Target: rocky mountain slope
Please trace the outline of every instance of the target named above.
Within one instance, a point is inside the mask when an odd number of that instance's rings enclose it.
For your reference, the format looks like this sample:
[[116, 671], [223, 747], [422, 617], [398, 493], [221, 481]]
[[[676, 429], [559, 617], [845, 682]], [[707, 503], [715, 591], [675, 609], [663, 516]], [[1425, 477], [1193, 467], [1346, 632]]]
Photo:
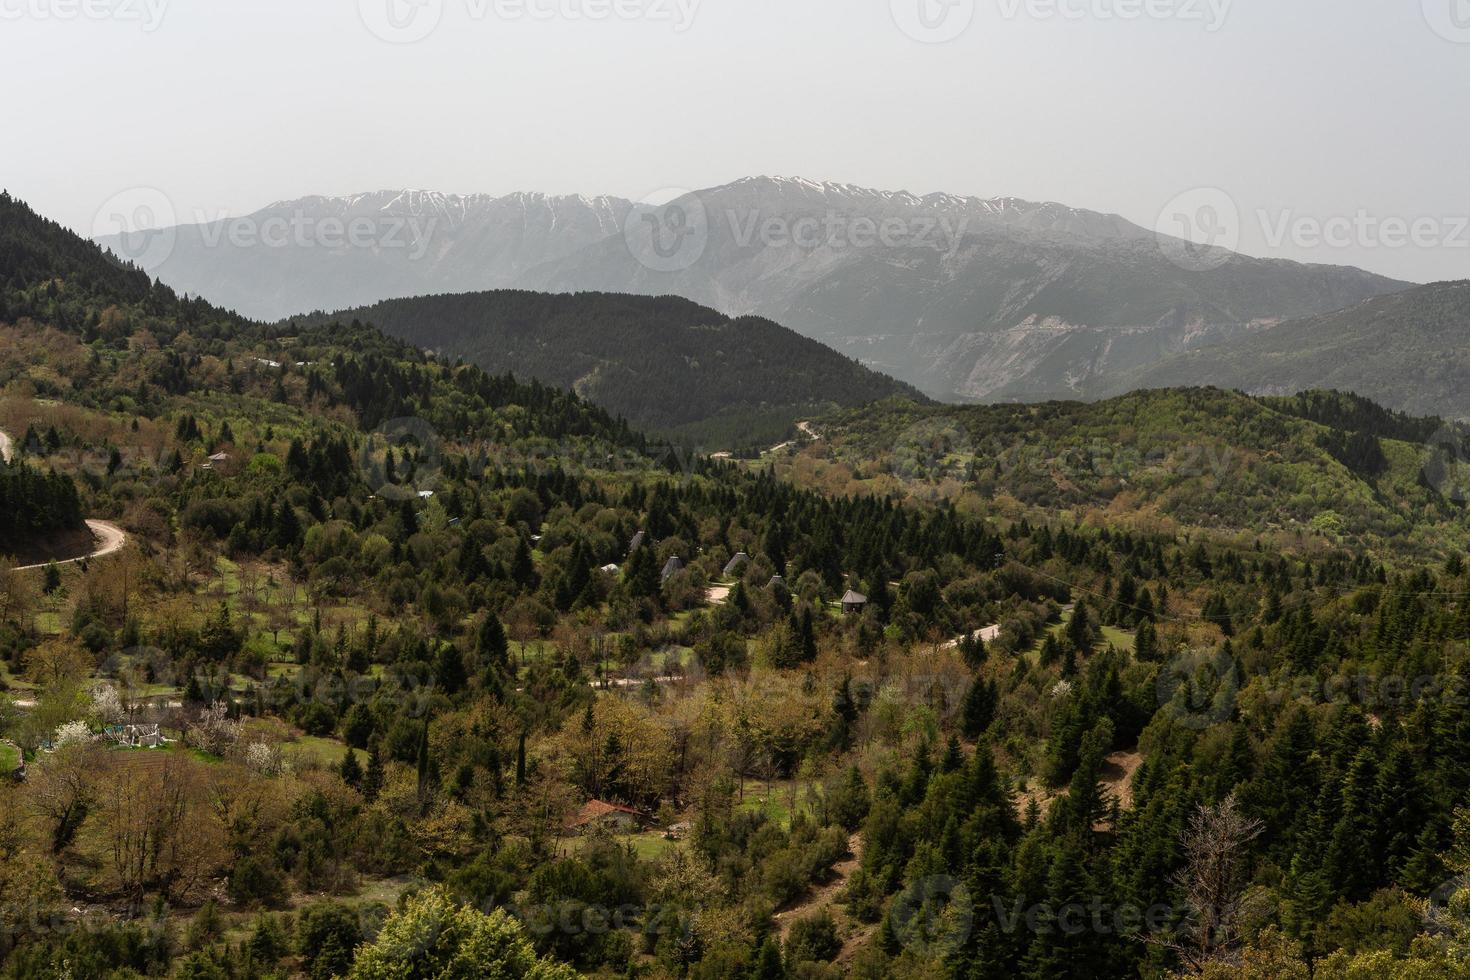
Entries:
[[1285, 394], [1316, 386], [1355, 391], [1391, 408], [1416, 413], [1470, 418], [1470, 281], [1435, 284], [1377, 298], [1334, 313], [1291, 321], [1271, 329], [1242, 336], [1233, 342], [1176, 356], [1117, 383], [1117, 387], [1163, 387], [1207, 382], [1264, 394]]

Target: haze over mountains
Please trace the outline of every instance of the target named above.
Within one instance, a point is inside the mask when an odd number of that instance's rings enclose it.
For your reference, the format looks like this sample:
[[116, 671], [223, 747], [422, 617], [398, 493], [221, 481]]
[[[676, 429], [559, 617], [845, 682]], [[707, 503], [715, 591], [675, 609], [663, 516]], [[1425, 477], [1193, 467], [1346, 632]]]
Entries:
[[[515, 286], [529, 270], [620, 233], [631, 203], [617, 198], [553, 197], [539, 194], [457, 195], [408, 190], [358, 194], [345, 197], [312, 197], [274, 203], [245, 217], [182, 225], [164, 232], [173, 237], [166, 247], [145, 247], [141, 238], [106, 237], [99, 242], [125, 258], [134, 258], [168, 284], [260, 320], [276, 320], [295, 314], [360, 306], [388, 298]], [[359, 245], [349, 240], [349, 229], [363, 236]], [[155, 255], [167, 256], [159, 265], [148, 262]]]
[[1470, 281], [1431, 284], [1371, 300], [1344, 310], [1285, 323], [1271, 330], [1246, 336], [1232, 343], [1171, 358], [1117, 383], [1116, 390], [1208, 384], [1244, 389], [1263, 394], [1290, 394], [1313, 386], [1352, 391], [1404, 412], [1470, 419]]
[[[1224, 255], [1199, 265], [1179, 261], [1154, 233], [1120, 217], [1048, 203], [892, 192], [804, 180], [757, 177], [686, 195], [669, 208], [652, 209], [612, 197], [472, 196], [398, 192], [281, 202], [239, 221], [244, 237], [228, 222], [180, 227], [165, 260], [150, 270], [171, 286], [263, 318], [363, 306], [388, 298], [506, 288], [561, 292], [592, 291], [682, 296], [731, 316], [753, 314], [773, 320], [944, 400], [991, 401], [1100, 397], [1121, 389], [1171, 357], [1237, 342], [1286, 320], [1319, 316], [1403, 289], [1407, 284], [1356, 269]], [[322, 230], [357, 222], [366, 243], [330, 242]], [[1209, 353], [1196, 355], [1197, 381], [1212, 381]], [[262, 228], [294, 228], [266, 245]], [[127, 253], [117, 238], [103, 243]]]

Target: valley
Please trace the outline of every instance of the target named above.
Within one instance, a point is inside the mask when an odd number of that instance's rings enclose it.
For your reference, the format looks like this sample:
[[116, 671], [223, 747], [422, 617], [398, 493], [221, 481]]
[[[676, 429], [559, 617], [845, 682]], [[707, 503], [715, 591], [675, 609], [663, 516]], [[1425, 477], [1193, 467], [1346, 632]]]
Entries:
[[1455, 94], [1470, 84], [1470, 0], [1342, 5], [1180, 0], [810, 0], [784, 4], [669, 0], [365, 0], [330, 3], [0, 0], [4, 144], [0, 207], [0, 980], [1470, 980], [1470, 229]]
[[[17, 928], [5, 962], [12, 975], [42, 974], [78, 955], [120, 971], [138, 948], [172, 974], [364, 976], [400, 930], [459, 915], [535, 976], [1050, 976], [1195, 976], [1168, 948], [1198, 939], [1192, 881], [1209, 871], [1185, 846], [1199, 827], [1257, 827], [1225, 848], [1243, 870], [1226, 898], [1263, 902], [1269, 926], [1234, 923], [1212, 969], [1272, 951], [1276, 930], [1294, 930], [1284, 962], [1338, 963], [1367, 976], [1383, 953], [1283, 912], [1315, 902], [1314, 922], [1371, 920], [1426, 971], [1452, 963], [1455, 948], [1414, 918], [1458, 854], [1465, 705], [1454, 696], [1470, 639], [1470, 519], [1456, 493], [1470, 431], [1336, 390], [1251, 395], [1212, 387], [1163, 388], [1085, 400], [946, 406], [767, 320], [733, 318], [683, 299], [497, 292], [419, 297], [266, 323], [180, 296], [3, 196], [0, 246], [14, 270], [0, 295], [0, 419], [23, 438], [15, 512], [101, 537], [88, 560], [0, 563], [0, 746], [23, 771], [0, 789], [0, 910], [9, 922], [90, 920], [87, 931]], [[1005, 927], [1093, 900], [1113, 908], [1168, 908], [1172, 917], [1122, 934]], [[1085, 216], [1007, 205], [994, 220], [1074, 223], [1127, 241], [1128, 229]], [[1041, 323], [1069, 364], [1070, 325]]]

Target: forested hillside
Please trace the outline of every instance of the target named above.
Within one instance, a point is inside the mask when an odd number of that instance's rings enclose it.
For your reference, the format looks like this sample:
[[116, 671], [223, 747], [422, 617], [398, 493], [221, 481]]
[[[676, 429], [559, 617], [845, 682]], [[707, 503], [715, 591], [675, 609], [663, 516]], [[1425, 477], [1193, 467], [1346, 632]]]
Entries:
[[511, 373], [572, 389], [643, 430], [660, 433], [709, 450], [768, 446], [794, 435], [794, 420], [837, 407], [854, 407], [894, 395], [927, 402], [915, 389], [872, 371], [818, 343], [759, 317], [730, 318], [680, 298], [594, 293], [555, 295], [514, 290], [389, 300], [367, 308], [308, 319], [314, 323], [366, 321], [408, 342], [473, 362], [490, 371]]
[[39, 472], [23, 464], [6, 465], [0, 462], [0, 555], [14, 555], [27, 550], [38, 541], [57, 532], [74, 531], [82, 527], [82, 515], [77, 491], [70, 479], [63, 475]]
[[[571, 393], [444, 362], [366, 327], [259, 327], [157, 290], [111, 294], [102, 266], [72, 272], [64, 319], [34, 311], [0, 325], [0, 429], [42, 433], [45, 464], [74, 479], [83, 512], [121, 523], [131, 543], [117, 555], [51, 572], [0, 569], [0, 761], [17, 775], [0, 785], [0, 965], [3, 977], [540, 977], [752, 978], [1447, 977], [1462, 975], [1470, 843], [1470, 601], [1464, 527], [1452, 495], [1406, 495], [1409, 441], [1424, 425], [1335, 394], [1268, 403], [1214, 391], [1163, 392], [1101, 405], [943, 410], [894, 401], [817, 424], [821, 439], [754, 465], [664, 451]], [[1198, 445], [1247, 458], [1242, 477], [1061, 467], [1067, 447], [1108, 435], [1115, 453]], [[1023, 484], [994, 476], [990, 436], [1046, 451]], [[2, 276], [9, 305], [37, 295], [44, 263], [26, 250]], [[1270, 525], [1312, 511], [1319, 495], [1352, 504], [1302, 530]], [[115, 306], [123, 326], [95, 331]]]

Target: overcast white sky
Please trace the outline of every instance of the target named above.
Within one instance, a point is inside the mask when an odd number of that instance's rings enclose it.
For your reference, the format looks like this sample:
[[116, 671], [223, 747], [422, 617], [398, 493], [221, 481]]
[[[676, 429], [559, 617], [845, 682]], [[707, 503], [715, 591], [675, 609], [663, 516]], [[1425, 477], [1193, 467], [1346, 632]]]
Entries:
[[[0, 0], [0, 186], [86, 234], [99, 207], [116, 193], [140, 186], [162, 189], [182, 215], [247, 212], [276, 199], [401, 187], [500, 193], [524, 189], [642, 197], [663, 187], [703, 187], [753, 173], [796, 175], [911, 191], [1023, 196], [1119, 213], [1150, 228], [1175, 196], [1198, 187], [1221, 189], [1237, 210], [1242, 251], [1352, 265], [1415, 280], [1470, 277], [1470, 131], [1463, 114], [1470, 83], [1470, 0], [677, 0]], [[1350, 220], [1342, 246], [1313, 245], [1312, 221]], [[1397, 246], [1383, 219], [1418, 220], [1421, 245]], [[432, 31], [414, 43], [387, 43], [367, 25], [383, 33]], [[610, 16], [595, 21], [582, 3], [605, 4]]]

